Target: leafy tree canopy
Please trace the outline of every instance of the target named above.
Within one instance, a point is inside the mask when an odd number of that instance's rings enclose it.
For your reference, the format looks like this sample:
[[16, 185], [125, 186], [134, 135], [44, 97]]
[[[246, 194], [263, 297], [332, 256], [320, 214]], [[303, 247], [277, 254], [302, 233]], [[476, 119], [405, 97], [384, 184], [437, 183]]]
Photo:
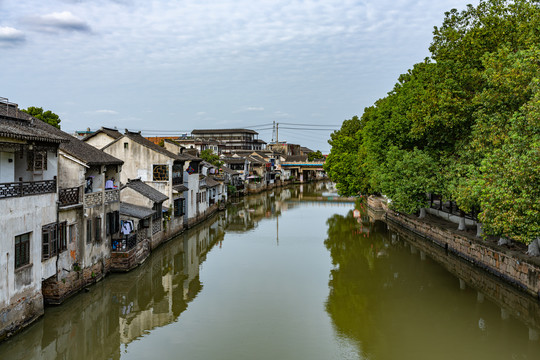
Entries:
[[480, 209], [479, 219], [484, 223], [487, 234], [502, 235], [527, 243], [540, 236], [540, 186], [538, 162], [540, 128], [539, 124], [540, 52], [540, 5], [538, 0], [481, 0], [478, 6], [469, 5], [462, 12], [454, 9], [446, 13], [442, 26], [434, 28], [430, 57], [415, 65], [400, 77], [388, 95], [366, 109], [361, 117], [344, 121], [341, 129], [333, 133], [329, 142], [332, 147], [324, 168], [342, 194], [382, 193], [392, 198], [392, 206], [402, 211], [411, 213], [426, 205], [425, 193], [434, 192], [455, 201], [462, 210]]
[[33, 107], [29, 107], [26, 109], [22, 109], [22, 111], [27, 113], [34, 117], [39, 119], [43, 121], [60, 129], [60, 124], [61, 120], [59, 116], [59, 115], [56, 114], [49, 110], [43, 112], [43, 108], [39, 107], [35, 107], [31, 106]]
[[223, 166], [223, 162], [219, 160], [219, 156], [216, 154], [210, 149], [206, 149], [201, 151], [200, 156], [202, 159], [208, 162], [217, 167]]
[[317, 151], [309, 153], [308, 156], [308, 161], [312, 161], [320, 159], [323, 159], [324, 157], [321, 151], [319, 150], [317, 150]]

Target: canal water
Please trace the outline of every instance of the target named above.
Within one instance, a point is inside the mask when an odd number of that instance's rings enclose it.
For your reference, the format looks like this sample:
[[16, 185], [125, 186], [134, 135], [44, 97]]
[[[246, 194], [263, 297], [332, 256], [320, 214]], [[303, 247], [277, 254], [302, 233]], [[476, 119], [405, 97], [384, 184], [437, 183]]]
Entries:
[[360, 203], [334, 201], [332, 184], [318, 183], [276, 190], [238, 200], [237, 204], [161, 246], [140, 267], [129, 273], [112, 275], [57, 307], [47, 308], [44, 317], [23, 332], [0, 345], [0, 359], [381, 359], [540, 359], [540, 313], [538, 301], [500, 282], [425, 241], [380, 220], [380, 214], [371, 213]]

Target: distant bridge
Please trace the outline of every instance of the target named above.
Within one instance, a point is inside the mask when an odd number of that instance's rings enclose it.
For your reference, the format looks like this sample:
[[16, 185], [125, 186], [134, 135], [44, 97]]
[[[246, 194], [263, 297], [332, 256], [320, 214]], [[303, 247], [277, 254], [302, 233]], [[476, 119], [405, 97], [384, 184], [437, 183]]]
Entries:
[[312, 179], [317, 177], [316, 173], [324, 171], [323, 166], [325, 161], [318, 160], [314, 161], [308, 161], [288, 162], [284, 162], [280, 164], [282, 169], [290, 170], [292, 175], [296, 178], [302, 182]]
[[324, 161], [316, 161], [308, 162], [310, 161], [292, 162], [285, 162], [281, 163], [282, 168], [283, 167], [290, 168], [295, 168], [302, 169], [306, 168], [310, 170], [323, 170]]

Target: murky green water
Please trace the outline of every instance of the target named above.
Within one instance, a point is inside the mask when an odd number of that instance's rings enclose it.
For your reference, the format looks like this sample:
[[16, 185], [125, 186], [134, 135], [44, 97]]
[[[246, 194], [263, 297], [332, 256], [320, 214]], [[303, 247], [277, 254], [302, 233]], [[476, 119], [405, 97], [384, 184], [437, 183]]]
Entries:
[[236, 206], [160, 247], [143, 265], [130, 273], [113, 275], [58, 307], [47, 308], [45, 316], [30, 328], [0, 346], [0, 359], [407, 359], [540, 359], [540, 309], [539, 302], [507, 286], [447, 254], [441, 249], [373, 218], [367, 211], [353, 212], [354, 204], [320, 201], [329, 198], [327, 186], [318, 183], [319, 190], [307, 186], [286, 189], [244, 199]]

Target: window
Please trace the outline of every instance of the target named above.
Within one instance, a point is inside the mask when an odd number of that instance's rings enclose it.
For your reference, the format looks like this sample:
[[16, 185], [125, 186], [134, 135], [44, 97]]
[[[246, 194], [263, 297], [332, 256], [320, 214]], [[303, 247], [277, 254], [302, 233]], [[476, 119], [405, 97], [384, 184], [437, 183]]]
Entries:
[[47, 170], [47, 152], [45, 151], [29, 151], [27, 155], [27, 170], [30, 171], [40, 171]]
[[112, 235], [118, 233], [120, 230], [120, 226], [119, 211], [114, 211], [106, 214], [106, 234], [108, 235]]
[[174, 164], [173, 167], [173, 172], [172, 177], [173, 177], [172, 181], [173, 185], [176, 185], [183, 184], [183, 165], [181, 164]]
[[69, 242], [70, 244], [76, 241], [76, 231], [75, 224], [71, 224], [73, 225], [69, 225]]
[[129, 142], [124, 142], [124, 149], [126, 149], [127, 150], [129, 146], [128, 143]]
[[92, 220], [90, 219], [88, 219], [86, 223], [86, 243], [88, 244], [92, 242]]
[[185, 213], [185, 201], [183, 198], [179, 198], [174, 200], [174, 215], [175, 217], [184, 215]]
[[96, 242], [100, 242], [101, 240], [101, 219], [100, 217], [96, 217], [94, 221], [95, 221], [95, 233], [94, 231], [95, 238], [94, 238]]
[[153, 205], [153, 209], [155, 212], [152, 217], [153, 220], [157, 220], [161, 219], [162, 215], [162, 203], [156, 203]]
[[168, 165], [153, 165], [153, 181], [169, 181]]
[[15, 270], [25, 265], [29, 264], [30, 254], [30, 233], [26, 233], [15, 237]]
[[67, 222], [63, 222], [58, 224], [54, 223], [49, 224], [42, 227], [42, 261], [46, 260], [57, 255], [58, 253], [63, 251], [67, 249]]

